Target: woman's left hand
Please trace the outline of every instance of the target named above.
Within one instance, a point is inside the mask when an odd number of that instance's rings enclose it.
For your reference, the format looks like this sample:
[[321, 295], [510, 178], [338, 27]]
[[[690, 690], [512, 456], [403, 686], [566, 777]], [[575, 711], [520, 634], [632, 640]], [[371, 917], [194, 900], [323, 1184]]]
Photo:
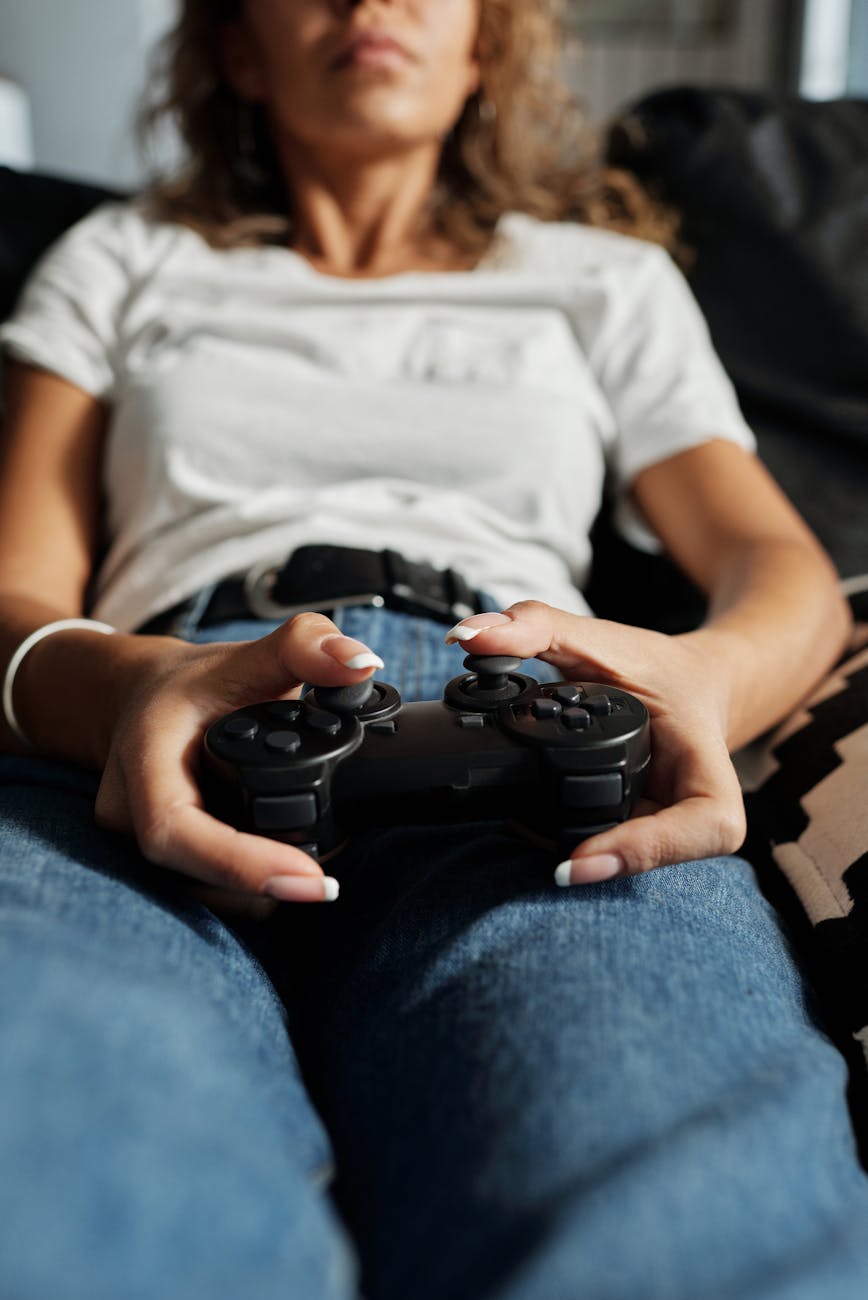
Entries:
[[703, 651], [707, 643], [689, 636], [670, 636], [615, 622], [572, 614], [537, 601], [523, 601], [498, 614], [479, 614], [466, 619], [447, 635], [447, 642], [461, 641], [469, 653], [538, 658], [558, 668], [564, 680], [606, 682], [636, 695], [650, 711], [652, 756], [643, 799], [630, 819], [581, 843], [557, 872], [560, 884], [588, 883], [681, 862], [735, 852], [742, 844], [746, 830], [743, 798], [726, 742], [729, 698], [728, 683]]

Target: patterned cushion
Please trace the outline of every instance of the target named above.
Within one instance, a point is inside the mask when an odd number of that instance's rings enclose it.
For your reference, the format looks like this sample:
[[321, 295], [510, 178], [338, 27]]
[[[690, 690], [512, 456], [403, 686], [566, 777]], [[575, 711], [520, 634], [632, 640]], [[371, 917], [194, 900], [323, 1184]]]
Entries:
[[868, 624], [859, 624], [847, 656], [794, 714], [738, 758], [750, 826], [747, 850], [778, 909], [794, 920], [813, 968], [817, 989], [842, 1029], [861, 1045], [863, 1062], [868, 1069]]

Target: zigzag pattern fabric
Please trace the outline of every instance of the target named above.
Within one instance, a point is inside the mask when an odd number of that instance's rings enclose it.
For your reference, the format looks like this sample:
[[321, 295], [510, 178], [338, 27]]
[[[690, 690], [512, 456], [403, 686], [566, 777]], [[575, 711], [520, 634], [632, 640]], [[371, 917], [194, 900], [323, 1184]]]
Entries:
[[756, 786], [745, 795], [752, 832], [751, 854], [762, 855], [756, 866], [777, 871], [787, 883], [811, 927], [810, 954], [817, 968], [819, 991], [832, 1001], [848, 1032], [860, 1043], [868, 1071], [868, 644], [868, 625], [864, 625], [856, 641], [863, 647], [840, 663], [809, 701], [763, 741]]

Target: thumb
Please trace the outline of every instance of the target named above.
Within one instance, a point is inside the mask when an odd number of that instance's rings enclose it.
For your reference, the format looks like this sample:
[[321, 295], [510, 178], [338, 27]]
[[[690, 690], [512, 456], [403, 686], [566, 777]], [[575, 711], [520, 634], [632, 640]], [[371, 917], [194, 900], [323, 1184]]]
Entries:
[[228, 669], [244, 687], [248, 700], [252, 691], [261, 699], [277, 697], [304, 683], [327, 686], [348, 684], [365, 680], [372, 670], [384, 668], [383, 660], [360, 641], [344, 636], [334, 622], [321, 613], [306, 612], [297, 615], [259, 640], [237, 644], [229, 652]]

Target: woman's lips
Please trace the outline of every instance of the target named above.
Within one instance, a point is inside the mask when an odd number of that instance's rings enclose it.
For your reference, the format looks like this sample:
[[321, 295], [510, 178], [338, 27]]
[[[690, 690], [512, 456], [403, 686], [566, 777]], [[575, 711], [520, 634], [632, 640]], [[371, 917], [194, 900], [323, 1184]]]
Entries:
[[376, 38], [362, 38], [338, 56], [333, 65], [337, 69], [362, 66], [401, 66], [411, 55], [400, 45], [390, 38]]

